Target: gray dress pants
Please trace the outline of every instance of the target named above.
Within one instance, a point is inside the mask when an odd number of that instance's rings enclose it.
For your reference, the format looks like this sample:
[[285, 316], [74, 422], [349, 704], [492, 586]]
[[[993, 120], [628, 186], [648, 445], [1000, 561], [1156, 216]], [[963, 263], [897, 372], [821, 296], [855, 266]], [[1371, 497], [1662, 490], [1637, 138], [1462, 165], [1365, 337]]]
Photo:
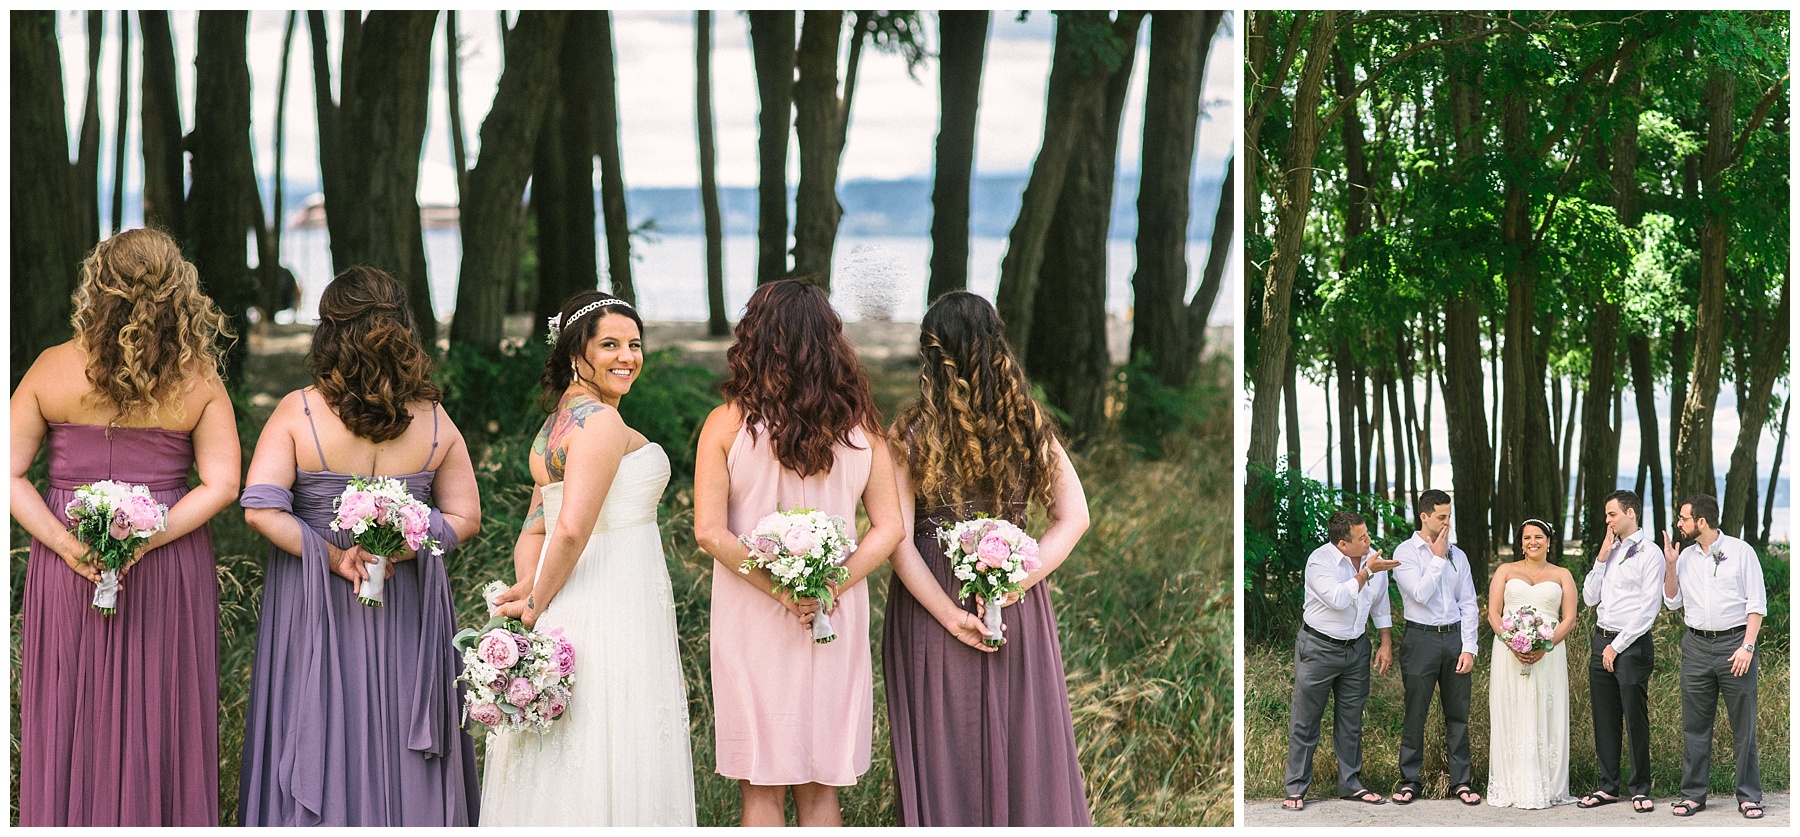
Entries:
[[1757, 683], [1760, 655], [1753, 657], [1749, 670], [1742, 676], [1732, 675], [1730, 657], [1743, 644], [1744, 634], [1741, 630], [1720, 637], [1702, 637], [1690, 631], [1683, 636], [1680, 678], [1683, 738], [1681, 798], [1704, 801], [1709, 785], [1713, 738], [1718, 701], [1723, 695], [1732, 733], [1735, 761], [1736, 800], [1760, 803], [1762, 798], [1756, 744]]
[[1290, 710], [1290, 738], [1285, 785], [1288, 794], [1304, 794], [1312, 779], [1314, 750], [1317, 746], [1326, 700], [1334, 697], [1334, 748], [1338, 766], [1338, 796], [1350, 795], [1365, 789], [1360, 779], [1362, 715], [1369, 688], [1371, 644], [1366, 632], [1348, 647], [1324, 640], [1302, 629], [1295, 641], [1295, 681]]
[[1401, 785], [1421, 786], [1426, 721], [1434, 691], [1438, 694], [1446, 726], [1447, 764], [1451, 788], [1472, 782], [1468, 728], [1473, 673], [1457, 674], [1455, 669], [1462, 650], [1460, 631], [1438, 632], [1411, 629], [1402, 638], [1398, 657], [1403, 681], [1404, 719], [1399, 754]]

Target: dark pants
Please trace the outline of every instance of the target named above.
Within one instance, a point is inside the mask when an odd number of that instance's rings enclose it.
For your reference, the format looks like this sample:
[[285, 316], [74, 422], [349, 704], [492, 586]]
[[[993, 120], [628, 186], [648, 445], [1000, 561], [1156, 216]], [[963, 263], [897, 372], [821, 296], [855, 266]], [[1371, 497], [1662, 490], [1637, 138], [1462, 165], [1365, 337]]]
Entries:
[[[1603, 651], [1612, 642], [1597, 631], [1591, 635], [1589, 678], [1595, 744], [1599, 766], [1598, 790], [1613, 795], [1650, 795], [1648, 682], [1654, 663], [1653, 642], [1647, 632], [1615, 657], [1614, 671], [1607, 671], [1603, 662]], [[1629, 737], [1630, 774], [1626, 790], [1621, 794], [1620, 757], [1622, 739]]]
[[1314, 636], [1302, 629], [1295, 641], [1295, 681], [1290, 711], [1290, 739], [1285, 783], [1288, 794], [1304, 794], [1312, 780], [1314, 751], [1318, 743], [1326, 699], [1334, 698], [1334, 749], [1338, 765], [1338, 796], [1350, 795], [1365, 789], [1360, 779], [1362, 715], [1368, 692], [1371, 645], [1366, 633], [1350, 646], [1337, 645]]
[[1730, 658], [1745, 640], [1742, 629], [1725, 636], [1705, 638], [1690, 632], [1683, 636], [1680, 687], [1682, 703], [1683, 748], [1681, 793], [1683, 799], [1704, 801], [1709, 785], [1713, 737], [1718, 701], [1723, 695], [1732, 733], [1735, 761], [1736, 798], [1740, 802], [1762, 802], [1755, 729], [1759, 660], [1753, 656], [1749, 670], [1742, 676], [1732, 675]]
[[1404, 635], [1398, 654], [1404, 688], [1404, 721], [1399, 753], [1401, 785], [1420, 785], [1426, 722], [1433, 692], [1438, 693], [1446, 727], [1447, 760], [1450, 784], [1452, 788], [1471, 781], [1468, 729], [1472, 673], [1458, 674], [1455, 670], [1461, 651], [1461, 632], [1433, 632], [1414, 629]]

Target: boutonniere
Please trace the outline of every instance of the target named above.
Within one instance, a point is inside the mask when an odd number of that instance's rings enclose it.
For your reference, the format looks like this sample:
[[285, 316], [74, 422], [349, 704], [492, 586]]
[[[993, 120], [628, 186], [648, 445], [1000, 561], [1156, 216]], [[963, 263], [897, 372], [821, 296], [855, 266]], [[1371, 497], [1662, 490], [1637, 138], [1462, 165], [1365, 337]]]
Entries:
[[1723, 554], [1722, 550], [1715, 547], [1710, 554], [1714, 564], [1714, 569], [1712, 574], [1716, 577], [1718, 569], [1725, 559], [1725, 555]]
[[1627, 561], [1638, 553], [1642, 545], [1642, 541], [1637, 541], [1630, 544], [1624, 556], [1621, 560], [1621, 564]]

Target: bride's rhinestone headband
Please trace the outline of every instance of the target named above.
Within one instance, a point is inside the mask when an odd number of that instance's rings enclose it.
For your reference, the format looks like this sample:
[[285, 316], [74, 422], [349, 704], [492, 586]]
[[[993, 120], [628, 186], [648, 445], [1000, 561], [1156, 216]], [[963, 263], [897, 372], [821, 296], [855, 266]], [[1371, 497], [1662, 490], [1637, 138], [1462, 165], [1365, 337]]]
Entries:
[[570, 325], [583, 316], [599, 308], [610, 305], [623, 307], [627, 309], [635, 310], [630, 304], [621, 299], [609, 297], [591, 303], [578, 310], [568, 318], [565, 324], [560, 313], [549, 318], [547, 322], [548, 332], [546, 343], [554, 346], [565, 326]]

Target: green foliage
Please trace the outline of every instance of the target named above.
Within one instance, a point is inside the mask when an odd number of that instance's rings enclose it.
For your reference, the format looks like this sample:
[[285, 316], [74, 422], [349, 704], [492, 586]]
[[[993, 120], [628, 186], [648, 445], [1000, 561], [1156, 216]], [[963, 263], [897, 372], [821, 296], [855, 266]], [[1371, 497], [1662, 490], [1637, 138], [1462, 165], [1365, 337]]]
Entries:
[[705, 368], [680, 362], [679, 349], [663, 348], [646, 354], [642, 374], [633, 384], [630, 393], [620, 403], [620, 414], [627, 424], [662, 446], [670, 458], [672, 471], [683, 474], [692, 474], [699, 431], [712, 409], [721, 403], [716, 376]]
[[1345, 509], [1358, 512], [1368, 521], [1375, 548], [1387, 551], [1413, 534], [1400, 503], [1327, 486], [1291, 467], [1276, 470], [1250, 465], [1250, 485], [1257, 496], [1246, 498], [1246, 508], [1258, 503], [1273, 503], [1268, 526], [1260, 529], [1247, 520], [1244, 533], [1244, 622], [1247, 636], [1266, 641], [1294, 634], [1304, 603], [1304, 571], [1308, 556], [1327, 541], [1326, 522], [1332, 513]]
[[1113, 32], [1110, 13], [1103, 11], [1055, 11], [1059, 29], [1066, 28], [1078, 75], [1085, 76], [1115, 72], [1121, 65], [1125, 55], [1131, 47]]
[[1122, 418], [1121, 427], [1126, 443], [1139, 454], [1153, 458], [1161, 458], [1170, 439], [1186, 434], [1190, 428], [1206, 421], [1209, 407], [1229, 401], [1218, 382], [1223, 379], [1219, 367], [1230, 361], [1220, 357], [1197, 376], [1197, 381], [1184, 388], [1170, 387], [1153, 373], [1151, 356], [1141, 351], [1129, 364], [1118, 369], [1113, 378], [1118, 389], [1128, 400], [1128, 407]]

